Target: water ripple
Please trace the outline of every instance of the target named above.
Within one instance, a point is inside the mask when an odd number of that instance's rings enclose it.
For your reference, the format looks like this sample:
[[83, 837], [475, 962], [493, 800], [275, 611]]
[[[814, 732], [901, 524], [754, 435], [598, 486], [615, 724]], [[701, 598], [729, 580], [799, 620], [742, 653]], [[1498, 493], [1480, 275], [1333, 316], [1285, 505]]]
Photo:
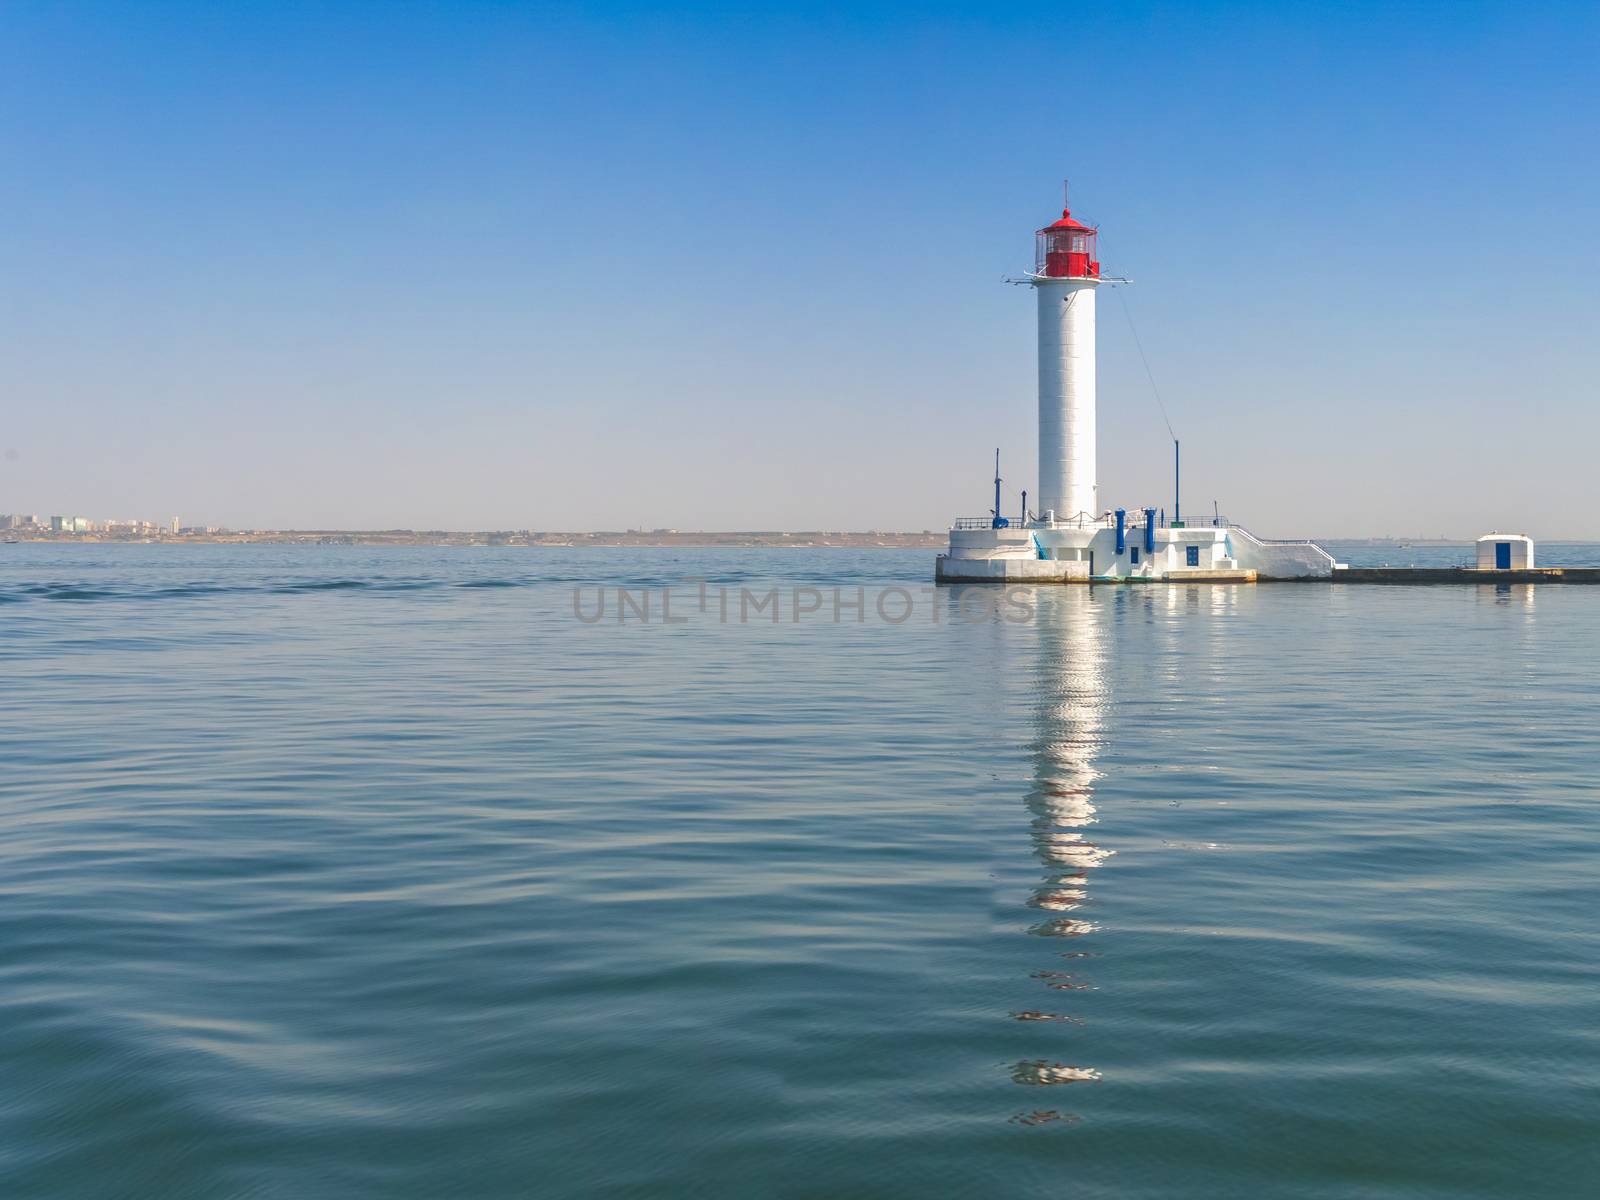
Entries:
[[1599, 939], [1589, 910], [1600, 819], [1593, 779], [1597, 633], [1587, 589], [1043, 588], [1035, 623], [584, 625], [571, 619], [570, 588], [703, 577], [768, 586], [926, 584], [926, 553], [377, 551], [360, 547], [12, 547], [0, 565], [0, 1194], [29, 1198], [830, 1196], [943, 1197], [1350, 1195], [1388, 1198], [1585, 1196], [1592, 1174]]

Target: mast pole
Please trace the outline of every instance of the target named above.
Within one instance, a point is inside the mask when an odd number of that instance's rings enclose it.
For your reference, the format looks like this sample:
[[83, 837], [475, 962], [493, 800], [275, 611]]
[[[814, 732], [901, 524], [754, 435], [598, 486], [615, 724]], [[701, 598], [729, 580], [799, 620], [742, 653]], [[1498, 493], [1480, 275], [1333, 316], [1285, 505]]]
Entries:
[[993, 528], [1001, 527], [1002, 518], [1001, 499], [1000, 451], [997, 447], [996, 456], [994, 485], [995, 487], [995, 496], [993, 512]]
[[1179, 438], [1174, 437], [1174, 522], [1181, 522], [1181, 450]]

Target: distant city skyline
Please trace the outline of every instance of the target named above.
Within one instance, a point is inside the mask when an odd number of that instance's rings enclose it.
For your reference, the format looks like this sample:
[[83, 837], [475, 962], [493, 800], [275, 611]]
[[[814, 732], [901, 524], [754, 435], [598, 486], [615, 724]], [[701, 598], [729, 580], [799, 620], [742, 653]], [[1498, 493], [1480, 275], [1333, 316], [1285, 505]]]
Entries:
[[1235, 517], [1266, 535], [1471, 537], [1495, 527], [1551, 538], [1600, 537], [1595, 476], [1596, 176], [1598, 9], [1579, 3], [1371, 5], [816, 6], [755, 15], [712, 5], [556, 7], [469, 3], [432, 7], [12, 5], [5, 16], [0, 144], [15, 168], [1, 189], [0, 512], [166, 514], [229, 529], [922, 530], [988, 511], [997, 445], [1008, 510], [1034, 485], [1034, 320], [1030, 296], [1001, 282], [1031, 262], [1031, 233], [1058, 213], [1060, 177], [1072, 176], [1075, 214], [1100, 223], [1106, 268], [1135, 282], [1100, 297], [1100, 482], [1107, 506], [1171, 505], [1171, 443], [1133, 332], [1184, 447], [1184, 508]]

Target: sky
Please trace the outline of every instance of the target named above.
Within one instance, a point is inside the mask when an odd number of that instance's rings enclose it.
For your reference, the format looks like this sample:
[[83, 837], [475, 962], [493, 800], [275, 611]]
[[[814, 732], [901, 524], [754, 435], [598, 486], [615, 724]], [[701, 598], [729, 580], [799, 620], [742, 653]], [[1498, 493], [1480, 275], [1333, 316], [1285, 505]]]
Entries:
[[1134, 283], [1100, 293], [1099, 492], [1107, 506], [1171, 505], [1171, 447], [1157, 394], [1183, 444], [1184, 507], [1221, 511], [1266, 536], [1472, 536], [1493, 528], [1599, 539], [1600, 7], [1591, 3], [905, 4], [786, 5], [439, 3], [229, 5], [4, 1], [0, 34], [0, 510], [261, 528], [586, 529], [934, 529], [989, 510], [997, 446], [1010, 510], [1035, 473], [1035, 314], [1030, 290], [1003, 282], [1031, 267], [1033, 231], [1059, 215], [1061, 179], [1071, 177], [1073, 214], [1100, 225], [1104, 268]]

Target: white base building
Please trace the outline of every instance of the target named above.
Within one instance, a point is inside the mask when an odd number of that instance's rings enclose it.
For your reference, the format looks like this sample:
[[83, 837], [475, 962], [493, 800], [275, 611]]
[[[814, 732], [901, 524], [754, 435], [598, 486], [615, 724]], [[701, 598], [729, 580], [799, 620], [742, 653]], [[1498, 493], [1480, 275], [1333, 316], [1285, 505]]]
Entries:
[[1243, 527], [1229, 523], [1163, 526], [1152, 512], [1145, 510], [1121, 516], [1120, 536], [1118, 513], [1092, 521], [1086, 518], [1069, 524], [1040, 522], [994, 528], [990, 518], [959, 520], [950, 532], [950, 550], [935, 561], [938, 582], [1225, 582], [1326, 577], [1341, 567], [1327, 551], [1311, 541], [1278, 541], [1259, 538]]

